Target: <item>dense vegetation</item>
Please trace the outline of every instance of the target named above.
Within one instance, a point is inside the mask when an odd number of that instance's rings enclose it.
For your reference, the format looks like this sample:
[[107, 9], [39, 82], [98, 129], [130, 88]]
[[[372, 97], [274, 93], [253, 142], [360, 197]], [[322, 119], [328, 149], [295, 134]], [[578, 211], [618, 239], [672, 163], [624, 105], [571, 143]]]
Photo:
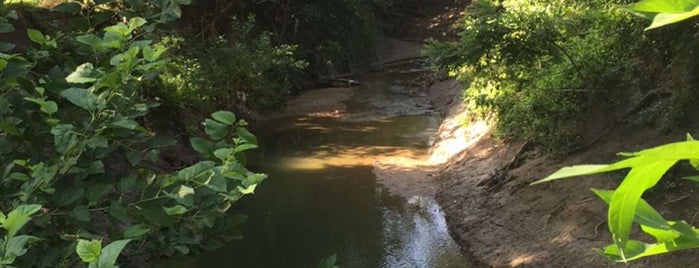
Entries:
[[[632, 153], [621, 153], [628, 158], [609, 165], [583, 165], [564, 168], [535, 183], [538, 183], [577, 176], [594, 174], [624, 169], [631, 169], [616, 190], [592, 190], [609, 205], [608, 216], [608, 225], [613, 237], [613, 244], [596, 251], [611, 260], [619, 262], [625, 262], [645, 257], [687, 249], [699, 248], [699, 229], [690, 225], [685, 220], [668, 221], [642, 198], [643, 194], [656, 185], [671, 168], [681, 161], [688, 161], [695, 171], [699, 170], [699, 144], [690, 134], [687, 141], [668, 144]], [[695, 1], [678, 1], [670, 2], [659, 0], [647, 0], [627, 6], [629, 9], [653, 21], [647, 30], [653, 29], [682, 21], [695, 16], [699, 15], [699, 4]], [[633, 224], [638, 225], [651, 239], [638, 238], [638, 240], [631, 238]], [[691, 181], [699, 182], [699, 176], [683, 177]], [[646, 243], [645, 240], [654, 240]]]
[[[93, 267], [113, 267], [117, 257], [125, 246], [129, 255], [139, 254], [146, 258], [156, 255], [168, 256], [218, 248], [231, 239], [239, 238], [237, 227], [245, 217], [226, 214], [232, 204], [253, 190], [267, 175], [249, 172], [245, 167], [244, 151], [256, 148], [256, 138], [244, 127], [248, 124], [228, 111], [217, 111], [202, 123], [207, 138], [191, 138], [192, 149], [201, 155], [200, 161], [172, 172], [165, 172], [157, 168], [161, 152], [176, 143], [175, 139], [160, 135], [148, 123], [149, 112], [159, 106], [156, 98], [149, 95], [149, 89], [173, 74], [162, 71], [178, 62], [171, 60], [172, 37], [168, 34], [167, 25], [179, 16], [182, 5], [188, 5], [189, 1], [125, 1], [67, 2], [54, 9], [75, 16], [69, 21], [59, 21], [58, 28], [69, 22], [76, 30], [67, 33], [40, 23], [45, 32], [30, 28], [21, 31], [32, 43], [19, 45], [13, 40], [3, 40], [0, 56], [0, 163], [3, 171], [0, 177], [0, 212], [0, 222], [6, 231], [0, 247], [0, 264], [24, 267], [75, 267], [82, 261]], [[28, 20], [32, 14], [9, 9], [0, 1], [0, 31], [9, 34], [15, 33], [15, 21]], [[120, 23], [112, 19], [124, 16]], [[101, 240], [110, 244], [103, 248]]]
[[[350, 71], [372, 59], [379, 26], [376, 14], [395, 8], [394, 1], [353, 0], [337, 2], [319, 1], [202, 1], [180, 0], [0, 1], [0, 118], [0, 213], [0, 227], [5, 231], [0, 243], [0, 266], [41, 267], [115, 267], [119, 254], [130, 256], [128, 264], [140, 265], [151, 258], [195, 253], [220, 247], [228, 240], [241, 238], [238, 228], [246, 216], [229, 213], [232, 205], [255, 188], [267, 176], [246, 170], [245, 151], [256, 148], [257, 138], [246, 129], [247, 123], [228, 110], [246, 113], [251, 110], [280, 109], [286, 96], [318, 76]], [[199, 155], [169, 163], [173, 159], [190, 153]], [[162, 121], [176, 121], [163, 127]]]
[[591, 108], [600, 109], [612, 104], [609, 99], [625, 89], [640, 84], [635, 57], [643, 46], [641, 20], [616, 7], [619, 1], [606, 0], [600, 1], [573, 0], [555, 1], [523, 0], [501, 1], [477, 0], [467, 9], [467, 17], [458, 25], [462, 31], [457, 42], [430, 42], [425, 52], [438, 67], [449, 69], [451, 75], [469, 84], [462, 94], [477, 116], [497, 118], [499, 134], [534, 141], [550, 148], [569, 149], [580, 145], [580, 135], [586, 124], [586, 114]]

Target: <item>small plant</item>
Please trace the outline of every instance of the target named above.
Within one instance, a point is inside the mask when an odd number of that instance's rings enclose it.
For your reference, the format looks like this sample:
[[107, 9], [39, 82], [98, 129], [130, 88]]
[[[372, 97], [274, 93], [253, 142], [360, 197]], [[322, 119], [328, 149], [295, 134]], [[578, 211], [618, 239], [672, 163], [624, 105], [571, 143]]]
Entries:
[[76, 248], [76, 252], [83, 262], [88, 263], [88, 268], [118, 268], [116, 261], [123, 248], [131, 241], [130, 239], [122, 240], [117, 240], [102, 248], [102, 242], [99, 240], [91, 240], [91, 241], [79, 239]]
[[29, 245], [41, 239], [34, 236], [28, 235], [17, 235], [18, 231], [24, 227], [31, 219], [31, 216], [41, 209], [41, 205], [20, 205], [6, 215], [0, 212], [0, 228], [4, 229], [5, 233], [3, 239], [0, 239], [0, 267], [5, 267], [13, 264], [17, 257], [24, 255], [27, 251]]

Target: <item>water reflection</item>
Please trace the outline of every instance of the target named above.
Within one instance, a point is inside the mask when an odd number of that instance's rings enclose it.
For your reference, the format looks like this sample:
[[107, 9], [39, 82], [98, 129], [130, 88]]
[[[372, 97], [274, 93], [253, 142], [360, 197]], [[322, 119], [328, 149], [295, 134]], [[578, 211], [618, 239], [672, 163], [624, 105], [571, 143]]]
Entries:
[[[431, 197], [394, 195], [387, 183], [377, 182], [375, 166], [397, 166], [391, 171], [427, 164], [427, 148], [439, 122], [436, 117], [425, 115], [412, 115], [378, 118], [362, 117], [369, 120], [350, 120], [346, 118], [310, 117], [285, 118], [272, 123], [277, 131], [260, 138], [264, 151], [263, 162], [254, 169], [269, 173], [270, 178], [259, 186], [254, 196], [241, 202], [238, 208], [250, 218], [243, 228], [244, 240], [234, 242], [219, 251], [207, 254], [190, 264], [178, 263], [180, 267], [315, 267], [318, 260], [337, 252], [339, 267], [455, 267], [467, 267], [457, 246], [448, 235], [446, 225], [438, 205]], [[368, 95], [359, 91], [358, 96]]]

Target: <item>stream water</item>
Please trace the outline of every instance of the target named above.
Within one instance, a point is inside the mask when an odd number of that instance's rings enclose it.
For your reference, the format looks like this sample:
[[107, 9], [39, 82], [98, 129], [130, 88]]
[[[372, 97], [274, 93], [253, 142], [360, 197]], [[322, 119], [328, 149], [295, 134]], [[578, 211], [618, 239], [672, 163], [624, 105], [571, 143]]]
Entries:
[[[374, 166], [390, 158], [407, 169], [426, 160], [431, 138], [439, 124], [440, 118], [430, 111], [429, 104], [413, 96], [412, 88], [401, 86], [400, 78], [377, 73], [364, 78], [362, 86], [354, 88], [352, 98], [345, 103], [347, 108], [342, 117], [319, 117], [297, 116], [283, 118], [272, 122], [274, 130], [261, 137], [264, 162], [255, 169], [269, 174], [269, 178], [258, 187], [255, 194], [239, 204], [240, 209], [250, 217], [243, 227], [244, 240], [235, 241], [221, 250], [203, 255], [193, 261], [177, 263], [179, 267], [316, 267], [318, 261], [335, 253], [339, 267], [467, 267], [465, 260], [449, 234], [440, 208], [430, 195], [397, 192], [377, 177]], [[400, 174], [391, 178], [391, 185], [401, 185], [401, 178]]]

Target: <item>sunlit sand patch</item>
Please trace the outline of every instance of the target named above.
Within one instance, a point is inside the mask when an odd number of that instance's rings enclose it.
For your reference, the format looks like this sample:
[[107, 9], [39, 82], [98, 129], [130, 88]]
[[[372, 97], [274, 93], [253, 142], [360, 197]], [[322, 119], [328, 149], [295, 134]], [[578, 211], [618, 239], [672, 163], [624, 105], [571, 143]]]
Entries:
[[418, 148], [408, 148], [392, 146], [372, 146], [350, 147], [337, 146], [337, 147], [323, 146], [306, 156], [285, 158], [282, 163], [286, 168], [298, 170], [320, 170], [329, 167], [344, 167], [349, 168], [363, 166], [372, 166], [378, 163], [382, 163], [405, 166], [411, 166], [424, 165], [426, 162], [426, 150]]
[[510, 265], [512, 267], [520, 267], [518, 266], [529, 264], [535, 261], [536, 259], [537, 258], [533, 255], [530, 255], [524, 254], [519, 256], [518, 256], [511, 260]]
[[464, 114], [460, 115], [444, 121], [441, 127], [440, 133], [444, 133], [443, 137], [439, 137], [438, 142], [431, 151], [429, 161], [434, 164], [440, 164], [445, 163], [455, 155], [471, 147], [488, 134], [491, 130], [491, 126], [485, 121], [480, 120], [472, 123], [466, 127], [460, 127], [463, 121]]

